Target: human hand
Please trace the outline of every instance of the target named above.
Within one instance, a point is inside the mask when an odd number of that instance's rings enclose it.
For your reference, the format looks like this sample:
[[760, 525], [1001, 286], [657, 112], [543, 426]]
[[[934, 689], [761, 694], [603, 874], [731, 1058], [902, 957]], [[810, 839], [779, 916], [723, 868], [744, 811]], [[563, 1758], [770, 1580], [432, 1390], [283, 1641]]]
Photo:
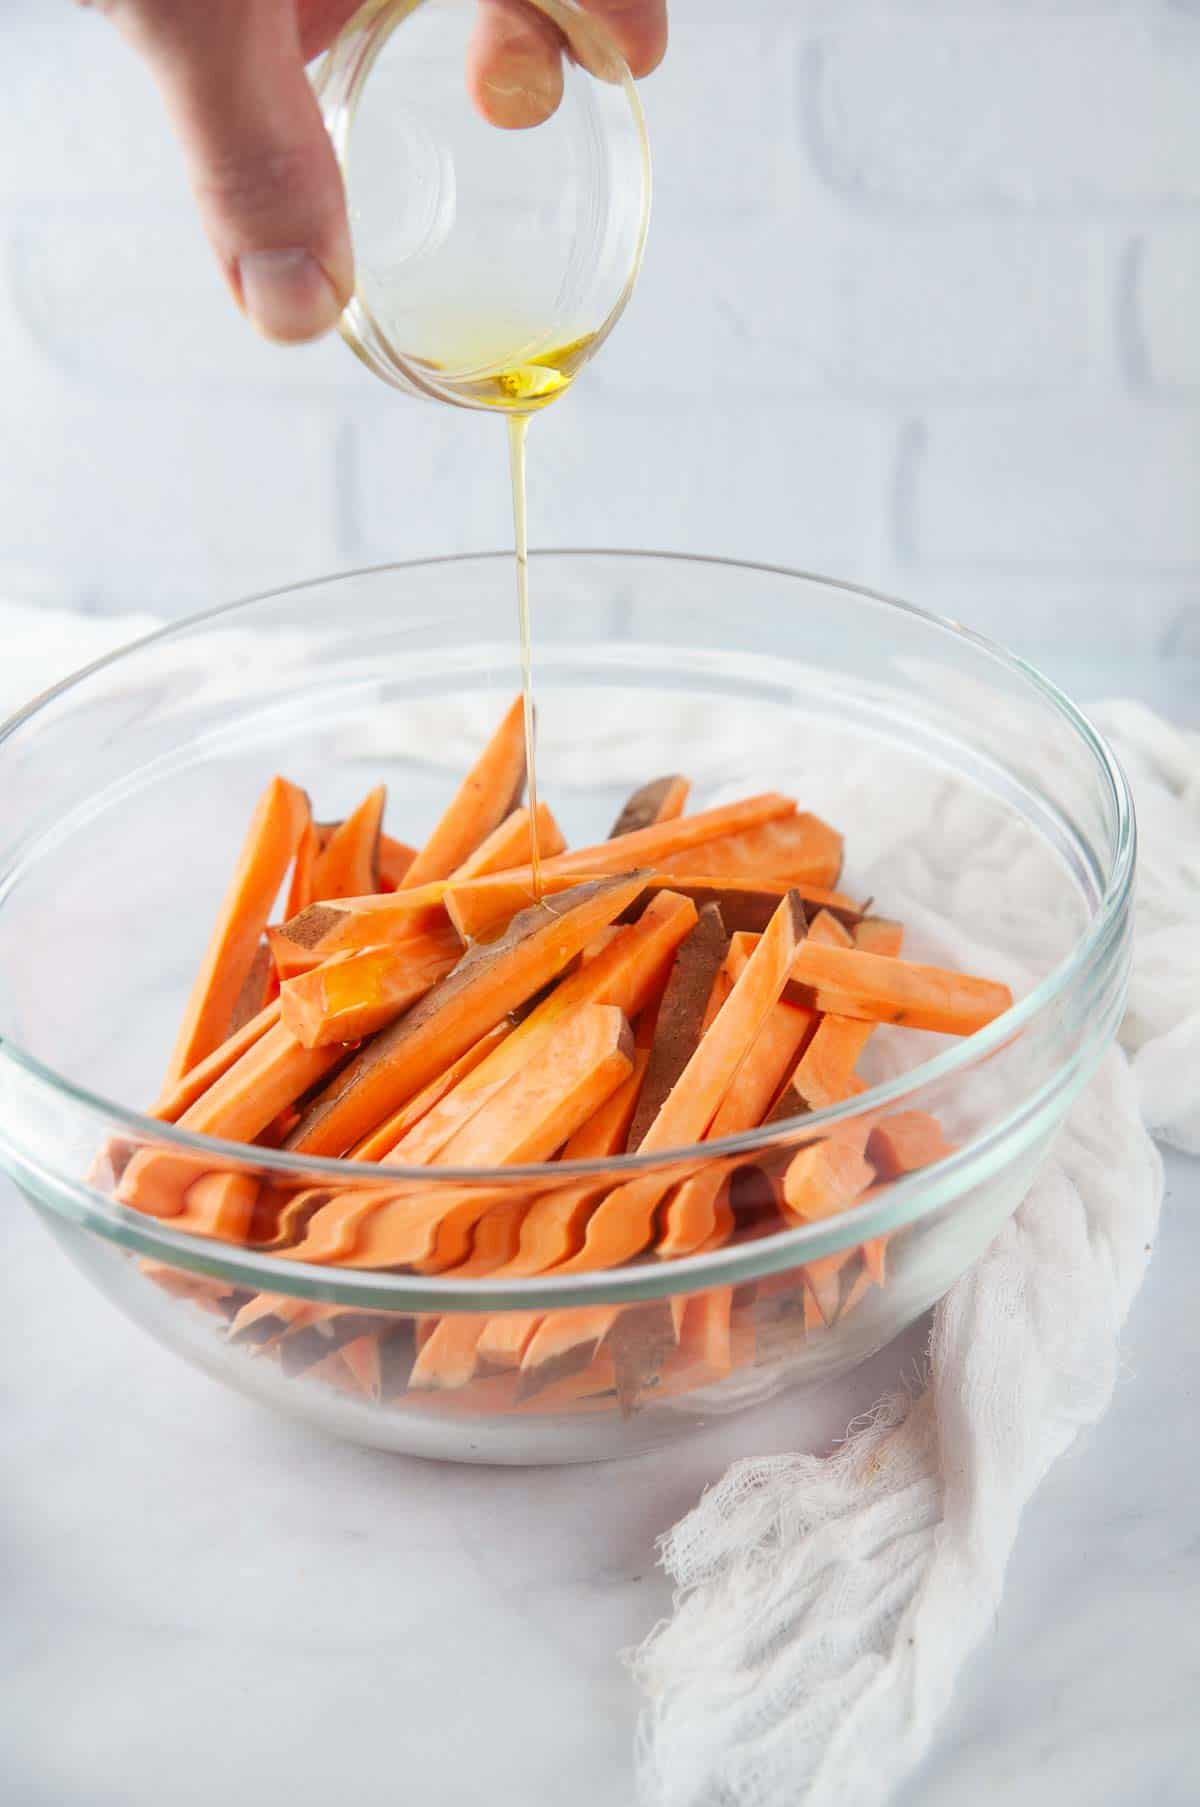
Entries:
[[[201, 219], [232, 294], [254, 325], [268, 338], [289, 343], [313, 339], [331, 329], [353, 292], [353, 259], [340, 174], [304, 64], [325, 49], [362, 0], [93, 0], [149, 64], [181, 141]], [[511, 129], [537, 125], [554, 113], [562, 93], [562, 42], [553, 25], [519, 0], [482, 0], [468, 56], [467, 85], [477, 109], [495, 125]], [[650, 73], [666, 52], [666, 0], [580, 0], [586, 11], [605, 21], [635, 76]]]

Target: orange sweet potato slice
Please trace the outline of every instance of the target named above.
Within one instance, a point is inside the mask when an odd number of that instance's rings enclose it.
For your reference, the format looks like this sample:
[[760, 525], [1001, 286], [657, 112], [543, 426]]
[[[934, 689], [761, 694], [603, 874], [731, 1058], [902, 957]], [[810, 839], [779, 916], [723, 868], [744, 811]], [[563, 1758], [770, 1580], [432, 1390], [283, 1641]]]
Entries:
[[655, 1033], [648, 1068], [628, 1135], [627, 1151], [637, 1151], [656, 1116], [694, 1053], [703, 1032], [705, 1015], [716, 978], [726, 954], [728, 941], [718, 907], [710, 904], [701, 909], [695, 926], [677, 948], [656, 1021]]
[[372, 790], [351, 814], [338, 824], [314, 861], [311, 884], [314, 901], [330, 901], [345, 897], [354, 897], [379, 892], [378, 848], [387, 788], [381, 785]]
[[281, 980], [316, 967], [337, 954], [353, 952], [363, 948], [397, 944], [446, 930], [447, 918], [442, 899], [444, 887], [440, 884], [416, 889], [315, 902], [280, 926], [272, 926], [267, 933]]
[[[658, 871], [647, 876], [645, 890], [624, 915], [633, 920], [663, 888], [691, 898], [698, 909], [711, 902], [719, 905], [727, 930], [762, 933], [783, 896], [794, 888], [808, 910], [827, 909], [850, 927], [859, 922], [862, 912], [851, 898], [825, 888], [778, 879], [751, 881], [703, 877], [691, 872], [667, 875]], [[464, 940], [488, 938], [514, 914], [534, 902], [531, 874], [526, 870], [460, 883], [448, 882], [444, 895], [445, 906]], [[547, 898], [579, 881], [576, 874], [543, 874], [543, 890]]]
[[871, 1186], [875, 1177], [873, 1169], [857, 1148], [844, 1139], [830, 1138], [801, 1148], [791, 1159], [784, 1177], [783, 1194], [788, 1210], [797, 1217], [809, 1221], [837, 1214], [848, 1208]]
[[957, 1035], [973, 1034], [1012, 1006], [1012, 994], [1007, 986], [974, 976], [861, 951], [804, 943], [798, 949], [788, 992], [789, 999], [821, 1012]]
[[878, 1120], [871, 1131], [867, 1146], [867, 1156], [880, 1179], [890, 1179], [925, 1167], [945, 1158], [954, 1152], [937, 1118], [918, 1109], [892, 1113]]
[[194, 1234], [221, 1239], [235, 1243], [243, 1243], [248, 1239], [260, 1182], [252, 1175], [231, 1171], [207, 1173], [192, 1183], [185, 1194], [182, 1211], [172, 1221], [172, 1227]]
[[425, 1088], [352, 1149], [348, 1158], [360, 1161], [380, 1161], [386, 1158], [418, 1123], [488, 1057], [512, 1031], [512, 1026], [506, 1019], [490, 1031], [440, 1074]]
[[614, 1092], [564, 1145], [561, 1158], [566, 1161], [589, 1161], [605, 1159], [626, 1148], [628, 1133], [638, 1101], [650, 1059], [650, 1048], [635, 1046], [633, 1070], [626, 1081]]
[[405, 889], [446, 878], [460, 866], [518, 805], [526, 780], [526, 754], [522, 698], [517, 697], [509, 707], [496, 730], [461, 785], [444, 814], [404, 876]]
[[616, 820], [608, 838], [616, 839], [656, 824], [677, 819], [684, 811], [690, 791], [690, 782], [680, 775], [669, 775], [651, 781], [637, 788], [628, 798]]
[[270, 913], [310, 816], [306, 794], [280, 778], [274, 778], [260, 798], [189, 999], [164, 1080], [169, 1089], [225, 1039], [237, 1001], [250, 972]]
[[[527, 858], [530, 845], [530, 813], [527, 807], [521, 807], [509, 814], [455, 870], [448, 882], [459, 883], [509, 869]], [[548, 805], [543, 802], [538, 805], [537, 834], [539, 857], [546, 860], [565, 850], [566, 842]]]
[[281, 1019], [285, 1029], [307, 1048], [358, 1041], [384, 1028], [451, 971], [463, 952], [457, 934], [448, 923], [442, 931], [391, 946], [364, 949], [334, 958], [320, 967], [287, 980], [281, 988]]
[[342, 1155], [519, 1005], [534, 995], [569, 964], [601, 927], [619, 915], [641, 886], [639, 875], [596, 880], [558, 898], [553, 909], [537, 908], [517, 916], [497, 942], [478, 946], [466, 953], [452, 972], [396, 1023], [369, 1042], [334, 1083], [306, 1111], [285, 1146], [302, 1153]]
[[[563, 853], [544, 863], [542, 871], [543, 884], [569, 874], [580, 877], [659, 866], [667, 855], [674, 855], [751, 826], [794, 815], [794, 800], [776, 793], [764, 793], [747, 799], [653, 825], [595, 845]], [[532, 886], [532, 876], [527, 866], [496, 877]]]
[[148, 1114], [163, 1122], [176, 1123], [186, 1110], [257, 1041], [280, 1020], [280, 1002], [276, 998], [256, 1016], [239, 1029], [209, 1055], [163, 1093]]
[[[379, 889], [386, 891], [395, 891], [403, 883], [416, 857], [416, 849], [382, 832], [379, 838], [378, 859]], [[294, 914], [294, 910], [289, 907], [289, 915]], [[311, 897], [305, 901], [313, 901]]]
[[779, 818], [765, 819], [705, 842], [702, 849], [670, 852], [655, 860], [659, 871], [669, 875], [674, 871], [694, 873], [713, 878], [758, 881], [774, 877], [828, 888], [837, 884], [842, 865], [843, 837], [816, 816], [801, 811]]

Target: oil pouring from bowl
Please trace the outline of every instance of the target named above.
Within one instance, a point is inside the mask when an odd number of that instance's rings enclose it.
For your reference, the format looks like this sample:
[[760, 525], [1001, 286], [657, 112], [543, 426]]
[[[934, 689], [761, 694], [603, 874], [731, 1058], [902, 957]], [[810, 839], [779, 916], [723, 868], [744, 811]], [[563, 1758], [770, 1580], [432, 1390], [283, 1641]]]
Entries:
[[555, 26], [563, 41], [563, 94], [552, 117], [532, 130], [502, 130], [486, 123], [470, 104], [464, 77], [475, 0], [367, 0], [331, 47], [316, 76], [317, 94], [343, 172], [355, 249], [356, 291], [339, 322], [343, 338], [372, 372], [403, 392], [507, 416], [529, 803], [530, 860], [539, 897], [541, 867], [527, 539], [526, 440], [529, 417], [565, 393], [620, 318], [638, 277], [650, 213], [650, 162], [644, 119], [632, 76], [603, 25], [567, 0], [527, 0]]

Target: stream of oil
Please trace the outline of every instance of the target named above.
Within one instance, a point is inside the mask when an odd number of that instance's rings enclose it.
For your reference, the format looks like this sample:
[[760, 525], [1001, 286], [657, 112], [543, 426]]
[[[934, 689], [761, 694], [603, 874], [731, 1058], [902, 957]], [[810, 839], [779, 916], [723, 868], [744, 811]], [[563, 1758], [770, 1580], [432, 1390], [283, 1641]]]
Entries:
[[532, 643], [528, 574], [526, 467], [526, 444], [528, 414], [511, 414], [508, 423], [517, 589], [517, 597], [526, 759], [532, 881], [535, 901], [540, 903], [542, 896], [541, 864], [538, 829], [538, 793], [536, 763], [536, 729], [533, 693]]
[[589, 335], [522, 365], [505, 370], [495, 379], [495, 391], [485, 398], [507, 413], [514, 534], [530, 840], [530, 861], [534, 899], [540, 903], [543, 895], [538, 826], [538, 793], [527, 528], [526, 441], [529, 417], [566, 392], [590, 350], [593, 338]]

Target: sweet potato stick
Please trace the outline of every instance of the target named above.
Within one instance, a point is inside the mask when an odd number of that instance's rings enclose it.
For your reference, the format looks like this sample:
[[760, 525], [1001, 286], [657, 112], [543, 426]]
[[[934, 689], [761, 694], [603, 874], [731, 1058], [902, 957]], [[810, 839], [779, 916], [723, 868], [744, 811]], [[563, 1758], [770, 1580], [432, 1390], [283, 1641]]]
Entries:
[[608, 838], [616, 839], [658, 823], [675, 820], [683, 814], [690, 791], [690, 782], [682, 776], [672, 775], [659, 778], [641, 786], [630, 795], [617, 818]]
[[561, 1158], [566, 1161], [602, 1160], [625, 1149], [629, 1130], [650, 1059], [650, 1051], [647, 1047], [635, 1048], [633, 1071], [623, 1084], [564, 1145]]
[[498, 941], [471, 949], [449, 976], [396, 1023], [367, 1045], [338, 1080], [309, 1107], [285, 1146], [303, 1153], [341, 1155], [509, 1014], [561, 972], [602, 927], [619, 915], [641, 886], [639, 875], [599, 880], [562, 895], [552, 908], [537, 908], [516, 917]]
[[[763, 879], [757, 882], [705, 877], [689, 872], [677, 874], [655, 873], [647, 876], [645, 891], [625, 915], [633, 920], [661, 890], [668, 889], [692, 899], [698, 909], [711, 902], [719, 905], [727, 931], [763, 932], [784, 894], [794, 888], [808, 910], [827, 909], [850, 927], [863, 915], [854, 900], [843, 894], [801, 882], [794, 885], [783, 879]], [[464, 940], [488, 938], [513, 915], [534, 901], [531, 877], [527, 870], [459, 883], [451, 880], [444, 891], [445, 906]], [[573, 874], [549, 875], [543, 873], [543, 891], [547, 897], [580, 881]]]
[[[457, 1313], [440, 1319], [420, 1349], [411, 1371], [410, 1387], [452, 1389], [467, 1385], [475, 1372], [477, 1343], [488, 1321], [487, 1314]], [[502, 1269], [515, 1252], [521, 1223], [528, 1206], [525, 1198], [517, 1196], [491, 1208], [476, 1226], [472, 1249], [468, 1258], [453, 1268], [454, 1278], [486, 1276]]]
[[723, 965], [715, 975], [705, 1009], [701, 1027], [701, 1035], [706, 1034], [726, 1001], [732, 989], [733, 981]]
[[310, 813], [297, 845], [286, 902], [286, 917], [290, 918], [307, 908], [314, 900], [313, 881], [316, 864], [320, 851], [320, 836]]
[[649, 1064], [626, 1144], [628, 1152], [637, 1152], [646, 1133], [691, 1058], [701, 1038], [707, 1005], [729, 944], [718, 907], [708, 904], [700, 913], [694, 929], [678, 946], [658, 1014]]
[[348, 817], [338, 824], [321, 849], [314, 864], [312, 883], [314, 901], [327, 901], [376, 893], [380, 890], [378, 852], [383, 813], [386, 802], [386, 787], [381, 785], [374, 788]]
[[871, 1131], [867, 1146], [867, 1156], [880, 1179], [892, 1179], [940, 1161], [954, 1152], [954, 1146], [947, 1141], [941, 1125], [935, 1117], [922, 1111], [912, 1110], [892, 1113], [878, 1120]]
[[217, 1047], [226, 1034], [236, 1002], [249, 973], [272, 908], [310, 815], [305, 793], [278, 777], [271, 781], [258, 804], [187, 1005], [164, 1081], [169, 1088]]
[[519, 803], [526, 779], [523, 703], [518, 696], [509, 707], [496, 730], [430, 836], [404, 876], [404, 889], [446, 878], [466, 860]]
[[1012, 995], [1008, 987], [985, 979], [860, 951], [803, 944], [798, 949], [788, 992], [790, 1000], [822, 1012], [950, 1034], [968, 1035], [982, 1028], [1012, 1006]]
[[798, 812], [780, 819], [767, 819], [707, 841], [694, 855], [677, 850], [656, 859], [657, 869], [666, 874], [685, 871], [710, 877], [759, 881], [766, 878], [780, 878], [827, 888], [837, 884], [842, 864], [842, 836], [814, 815]]
[[525, 1063], [560, 1022], [574, 1010], [588, 1003], [611, 1004], [631, 1018], [641, 1011], [677, 945], [695, 922], [695, 910], [688, 901], [664, 892], [638, 923], [617, 931], [607, 946], [568, 978], [560, 982], [512, 1032], [504, 1047], [498, 1050], [428, 1114], [417, 1128], [392, 1147], [389, 1157], [401, 1162], [422, 1164], [439, 1158], [446, 1142], [495, 1090]]
[[[776, 1118], [818, 1110], [845, 1100], [858, 1061], [877, 1024], [833, 1013], [822, 1017], [789, 1082], [791, 1099], [782, 1100]], [[903, 941], [900, 925], [876, 919], [865, 919], [854, 929], [854, 943], [863, 951], [887, 957], [897, 957]]]
[[490, 1031], [440, 1074], [425, 1088], [352, 1149], [348, 1158], [360, 1161], [382, 1161], [423, 1118], [487, 1058], [512, 1031], [510, 1024], [505, 1020]]
[[336, 954], [356, 951], [361, 948], [395, 944], [444, 930], [448, 921], [442, 900], [442, 884], [417, 889], [316, 902], [280, 926], [274, 926], [267, 932], [278, 972], [283, 980], [319, 965]]
[[379, 839], [378, 862], [379, 888], [384, 891], [394, 891], [403, 883], [416, 857], [416, 849], [382, 832]]
[[278, 993], [278, 986], [270, 949], [265, 941], [259, 944], [249, 971], [234, 1006], [224, 1039], [231, 1037], [255, 1018]]
[[213, 1237], [236, 1243], [244, 1243], [248, 1237], [260, 1183], [253, 1175], [236, 1172], [211, 1172], [194, 1181], [187, 1190], [181, 1213], [172, 1220], [172, 1227], [197, 1235]]
[[289, 1032], [307, 1048], [360, 1040], [383, 1029], [452, 970], [463, 951], [455, 931], [447, 924], [445, 930], [406, 944], [362, 950], [334, 958], [326, 964], [286, 981], [281, 989], [281, 1020]]
[[903, 944], [903, 928], [900, 923], [883, 918], [864, 916], [853, 928], [854, 943], [861, 951], [887, 957], [899, 957]]
[[161, 1095], [148, 1114], [161, 1121], [174, 1123], [257, 1041], [280, 1020], [280, 1004], [277, 998]]
[[[510, 869], [527, 857], [530, 843], [530, 819], [528, 807], [520, 807], [506, 817], [455, 870], [447, 882], [456, 883]], [[565, 850], [566, 842], [548, 805], [539, 803], [537, 829], [539, 857], [549, 858]]]
[[344, 1055], [342, 1047], [306, 1049], [280, 1023], [268, 1029], [178, 1120], [179, 1127], [192, 1133], [250, 1143], [279, 1112], [323, 1078]]
[[[637, 867], [651, 867], [669, 855], [696, 847], [743, 827], [793, 815], [794, 800], [775, 793], [765, 794], [655, 825], [596, 845], [563, 853], [542, 864], [543, 887], [549, 892], [559, 878], [625, 872]], [[512, 898], [514, 884], [532, 893], [532, 874], [527, 866], [474, 884], [494, 883], [503, 886], [506, 896]]]
[[854, 935], [828, 910], [823, 909], [810, 919], [808, 935], [808, 939], [820, 945], [848, 948], [856, 944]]
[[[627, 1078], [633, 1066], [631, 1033], [621, 1013], [610, 1006], [588, 1006], [577, 1011], [445, 1147], [446, 1166], [496, 1166], [548, 1159], [605, 1098]], [[355, 1243], [346, 1260], [356, 1267], [405, 1267], [428, 1261], [438, 1243], [439, 1264], [463, 1259], [473, 1227], [496, 1200], [496, 1187], [435, 1187], [394, 1196], [357, 1222]], [[325, 1247], [322, 1224], [327, 1212], [341, 1221], [335, 1202], [315, 1215], [305, 1240], [293, 1253], [298, 1260], [320, 1259]]]
[[[805, 1297], [805, 1322], [808, 1329], [831, 1328], [837, 1320], [841, 1306], [841, 1287], [842, 1271], [853, 1258], [855, 1251], [849, 1248], [808, 1263], [803, 1270]], [[810, 1303], [815, 1309], [815, 1316], [810, 1316]]]
[[784, 1179], [784, 1200], [791, 1214], [807, 1221], [838, 1214], [854, 1203], [874, 1183], [874, 1171], [858, 1150], [845, 1140], [832, 1138], [803, 1147], [790, 1161]]
[[[783, 990], [806, 926], [803, 908], [793, 894], [782, 903], [708, 1034], [703, 1038], [642, 1139], [640, 1153], [664, 1152], [702, 1139], [739, 1068]], [[561, 1273], [613, 1266], [642, 1252], [651, 1238], [657, 1207], [678, 1176], [669, 1172], [638, 1176], [612, 1190], [590, 1217], [582, 1249], [553, 1271]], [[524, 1359], [530, 1361], [537, 1338]]]
[[[761, 1124], [780, 1086], [818, 1020], [813, 1014], [780, 1000], [773, 1008], [737, 1072], [708, 1131], [706, 1141], [737, 1134]], [[696, 1252], [714, 1232], [718, 1204], [729, 1177], [728, 1170], [717, 1166], [704, 1169], [684, 1182], [670, 1197], [662, 1213], [662, 1232], [656, 1249], [661, 1258], [674, 1258]]]

